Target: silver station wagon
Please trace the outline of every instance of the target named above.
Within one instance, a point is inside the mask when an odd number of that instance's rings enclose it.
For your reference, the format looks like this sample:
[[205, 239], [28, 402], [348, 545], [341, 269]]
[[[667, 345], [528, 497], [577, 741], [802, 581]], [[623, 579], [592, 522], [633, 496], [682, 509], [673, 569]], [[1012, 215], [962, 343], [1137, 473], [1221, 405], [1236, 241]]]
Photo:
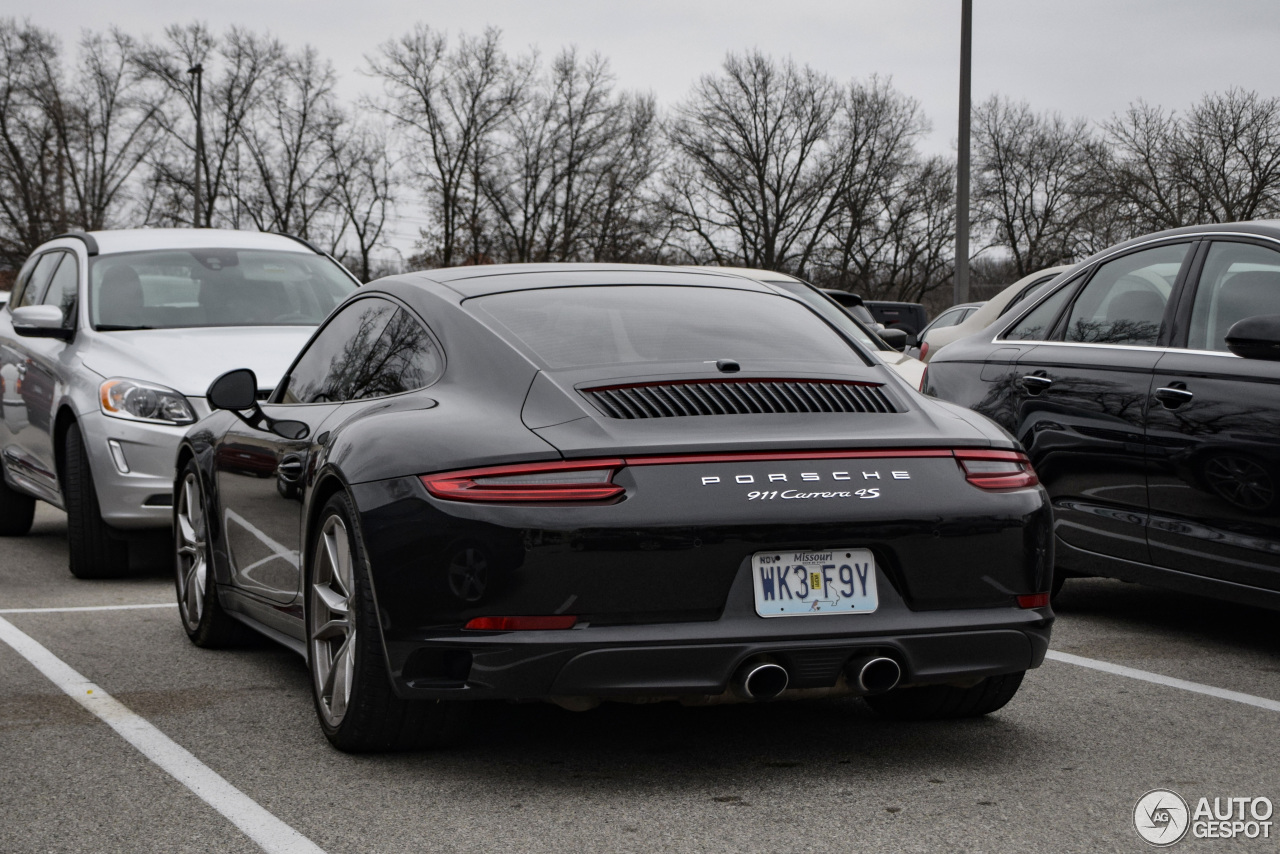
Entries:
[[187, 427], [209, 412], [203, 394], [213, 379], [230, 368], [252, 366], [267, 395], [319, 323], [360, 283], [338, 263], [302, 240], [282, 235], [211, 229], [147, 229], [65, 234], [40, 246], [19, 271], [8, 306], [0, 311], [0, 468], [0, 535], [23, 535], [31, 528], [36, 499], [67, 510], [70, 571], [81, 578], [118, 576], [128, 569], [129, 541], [172, 526], [173, 457]]

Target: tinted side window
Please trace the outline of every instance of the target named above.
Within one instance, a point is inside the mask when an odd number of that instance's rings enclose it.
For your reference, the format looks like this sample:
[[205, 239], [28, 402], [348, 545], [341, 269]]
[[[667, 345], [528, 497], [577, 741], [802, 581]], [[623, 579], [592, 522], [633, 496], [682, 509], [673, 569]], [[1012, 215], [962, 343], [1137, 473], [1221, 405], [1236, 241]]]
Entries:
[[359, 299], [344, 308], [327, 323], [301, 356], [286, 381], [287, 385], [282, 399], [283, 403], [307, 403], [352, 400], [368, 384], [370, 375], [377, 367], [372, 359], [381, 335], [398, 308], [384, 299]]
[[423, 387], [433, 379], [441, 366], [440, 355], [434, 342], [420, 322], [408, 311], [398, 309], [385, 328], [375, 345], [365, 356], [362, 367], [349, 378], [349, 399], [363, 399], [401, 393]]
[[56, 306], [62, 310], [64, 316], [63, 327], [69, 329], [75, 326], [75, 312], [78, 294], [78, 262], [75, 254], [62, 252], [62, 261], [58, 266], [40, 304]]
[[1115, 345], [1155, 345], [1162, 328], [1166, 306], [1175, 281], [1191, 244], [1174, 244], [1139, 251], [1102, 264], [1077, 297], [1068, 316], [1065, 337], [1066, 341]]
[[1210, 247], [1195, 295], [1189, 330], [1188, 347], [1194, 349], [1226, 351], [1225, 336], [1234, 323], [1252, 316], [1280, 314], [1280, 253], [1253, 244], [1226, 242], [1216, 242]]
[[1036, 292], [1039, 288], [1055, 279], [1058, 274], [1053, 274], [1048, 276], [1040, 278], [1023, 288], [999, 313], [997, 317], [1003, 316], [1011, 310], [1021, 305], [1023, 301]]
[[17, 296], [14, 307], [21, 307], [29, 305], [38, 304], [43, 296], [46, 287], [64, 253], [55, 251], [46, 253], [40, 257], [26, 285], [21, 294]]
[[1069, 284], [1059, 289], [1040, 304], [1006, 333], [1004, 337], [1007, 340], [1046, 340], [1052, 331], [1052, 325], [1072, 293], [1076, 290], [1077, 283]]

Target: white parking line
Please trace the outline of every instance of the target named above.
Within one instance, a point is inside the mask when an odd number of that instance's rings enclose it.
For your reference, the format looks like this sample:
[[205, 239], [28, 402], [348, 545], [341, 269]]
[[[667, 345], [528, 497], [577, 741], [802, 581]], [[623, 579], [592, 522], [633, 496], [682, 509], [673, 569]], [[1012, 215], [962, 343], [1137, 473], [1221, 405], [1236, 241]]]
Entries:
[[33, 665], [66, 694], [109, 726], [150, 760], [224, 816], [265, 851], [275, 854], [325, 854], [321, 849], [304, 836], [274, 816], [144, 719], [131, 711], [5, 619], [0, 618], [0, 638]]
[[45, 607], [0, 609], [0, 614], [58, 613], [67, 612], [82, 612], [168, 608], [177, 608], [177, 602], [168, 603], [137, 604], [92, 606]]
[[1045, 655], [1049, 659], [1130, 678], [1232, 701], [1265, 709], [1280, 712], [1280, 701], [1265, 698], [1193, 682], [1103, 661], [1051, 650]]

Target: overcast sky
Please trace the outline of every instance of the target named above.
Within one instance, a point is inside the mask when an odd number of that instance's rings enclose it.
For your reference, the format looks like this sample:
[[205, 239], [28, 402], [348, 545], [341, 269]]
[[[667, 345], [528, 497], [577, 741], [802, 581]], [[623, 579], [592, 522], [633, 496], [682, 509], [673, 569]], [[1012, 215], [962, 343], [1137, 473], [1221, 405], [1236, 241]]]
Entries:
[[[15, 0], [2, 0], [0, 13], [23, 16], [74, 43], [81, 28], [102, 29], [115, 24], [132, 33], [159, 36], [167, 23], [203, 20], [217, 30], [234, 23], [272, 32], [293, 47], [310, 42], [334, 63], [347, 97], [373, 88], [359, 73], [366, 55], [419, 20], [451, 32], [478, 32], [490, 24], [503, 29], [506, 47], [514, 53], [534, 45], [546, 56], [569, 44], [608, 56], [622, 88], [653, 91], [664, 105], [682, 99], [697, 76], [716, 70], [726, 52], [755, 47], [778, 56], [788, 55], [843, 80], [878, 74], [891, 76], [897, 89], [919, 100], [935, 129], [924, 145], [932, 154], [955, 150], [960, 0], [636, 0], [624, 4], [588, 0], [453, 0], [446, 2], [399, 0], [224, 0], [196, 5], [154, 0], [52, 0], [19, 8]], [[1256, 0], [975, 0], [973, 86], [975, 103], [996, 92], [1028, 101], [1036, 108], [1100, 121], [1138, 99], [1182, 109], [1206, 92], [1237, 86], [1280, 95], [1280, 2]]]

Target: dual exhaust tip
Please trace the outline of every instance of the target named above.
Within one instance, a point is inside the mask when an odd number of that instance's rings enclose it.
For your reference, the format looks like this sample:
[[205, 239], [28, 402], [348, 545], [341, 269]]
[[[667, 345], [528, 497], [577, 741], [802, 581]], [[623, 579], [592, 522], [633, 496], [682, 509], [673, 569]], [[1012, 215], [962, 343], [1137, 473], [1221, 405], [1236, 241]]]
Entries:
[[[758, 658], [747, 661], [739, 668], [732, 682], [734, 693], [744, 699], [761, 701], [776, 698], [788, 687], [790, 677], [786, 669], [779, 664], [767, 658]], [[896, 687], [902, 676], [902, 668], [894, 659], [883, 656], [864, 656], [852, 659], [845, 667], [846, 679], [856, 694], [867, 695], [884, 693]]]

